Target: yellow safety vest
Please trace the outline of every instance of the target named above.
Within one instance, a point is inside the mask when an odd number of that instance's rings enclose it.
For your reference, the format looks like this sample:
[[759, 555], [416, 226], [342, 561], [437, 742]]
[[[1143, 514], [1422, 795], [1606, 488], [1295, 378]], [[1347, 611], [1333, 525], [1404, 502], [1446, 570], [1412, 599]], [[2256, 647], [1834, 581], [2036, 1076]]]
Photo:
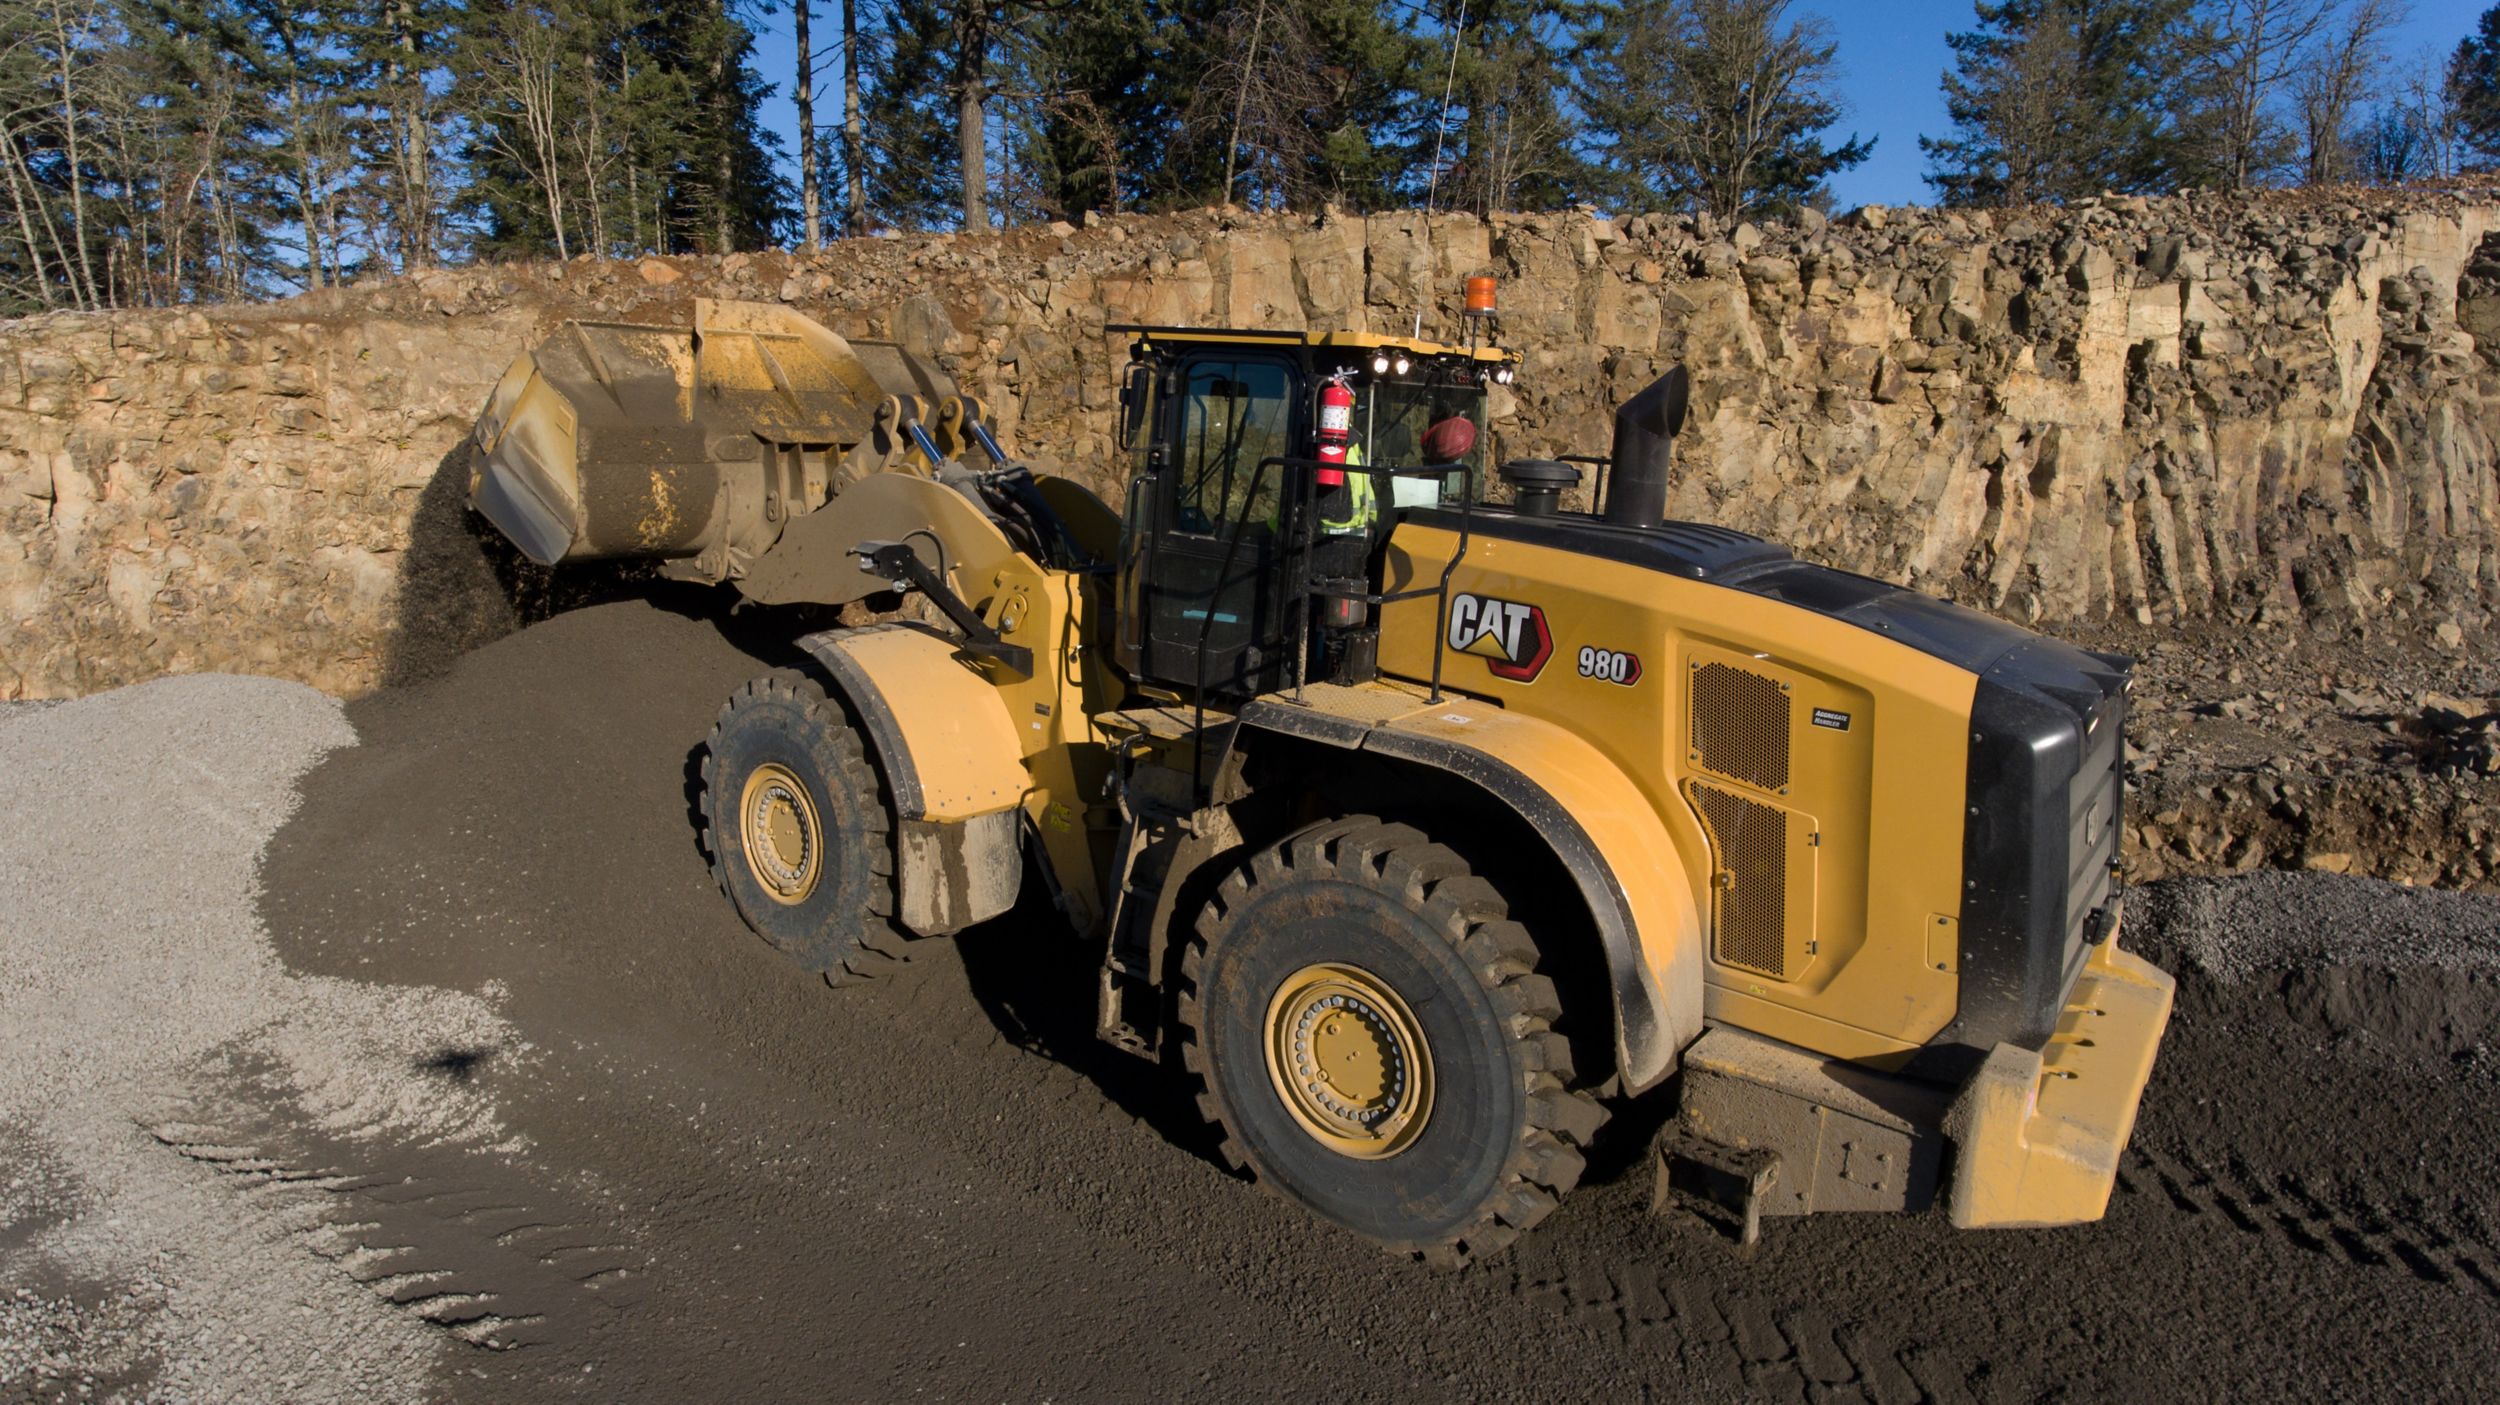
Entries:
[[[1323, 533], [1333, 535], [1367, 534], [1377, 521], [1377, 496], [1371, 474], [1348, 474], [1349, 501], [1347, 516], [1340, 518], [1322, 517], [1318, 526]], [[1348, 467], [1360, 467], [1365, 463], [1361, 444], [1349, 445], [1347, 460]]]
[[[1346, 517], [1337, 518], [1322, 517], [1317, 524], [1322, 535], [1348, 535], [1367, 534], [1377, 522], [1377, 492], [1369, 474], [1347, 474], [1349, 504]], [[1346, 463], [1350, 467], [1361, 467], [1364, 461], [1360, 444], [1349, 446]], [[1280, 526], [1281, 502], [1272, 508], [1266, 522], [1272, 531]]]

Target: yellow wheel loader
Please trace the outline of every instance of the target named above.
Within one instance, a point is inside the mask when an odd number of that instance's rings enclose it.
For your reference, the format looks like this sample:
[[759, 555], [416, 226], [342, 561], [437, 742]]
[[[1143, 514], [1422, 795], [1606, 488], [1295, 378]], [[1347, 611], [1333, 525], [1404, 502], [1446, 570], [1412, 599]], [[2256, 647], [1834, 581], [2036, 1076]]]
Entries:
[[[1622, 405], [1603, 458], [1500, 461], [1485, 416], [1486, 389], [1518, 374], [1509, 352], [1373, 334], [1135, 327], [1118, 397], [1119, 505], [1013, 460], [973, 399], [900, 347], [847, 340], [782, 307], [702, 301], [690, 328], [576, 322], [512, 365], [476, 428], [472, 504], [539, 563], [638, 557], [765, 605], [863, 606], [893, 621], [796, 637], [805, 666], [767, 673], [728, 700], [701, 776], [703, 842], [721, 886], [755, 933], [837, 983], [884, 970], [917, 940], [1001, 916], [1033, 882], [1100, 955], [1099, 1034], [1188, 1078], [1236, 1167], [1328, 1220], [1394, 1249], [1448, 1262], [1496, 1251], [1556, 1208], [1615, 1102], [1671, 1097], [1677, 1110], [1652, 1153], [1660, 1201], [1693, 1204], [1750, 1244], [1764, 1216], [1937, 1206], [1963, 1227], [2081, 1223], [2102, 1214], [2171, 1003], [2170, 978], [2118, 945], [2122, 759], [2130, 665], [1889, 584], [1807, 563], [1749, 534], [1664, 517], [1670, 445], [1685, 413], [1680, 371]], [[1594, 511], [1563, 510], [1589, 467]]]

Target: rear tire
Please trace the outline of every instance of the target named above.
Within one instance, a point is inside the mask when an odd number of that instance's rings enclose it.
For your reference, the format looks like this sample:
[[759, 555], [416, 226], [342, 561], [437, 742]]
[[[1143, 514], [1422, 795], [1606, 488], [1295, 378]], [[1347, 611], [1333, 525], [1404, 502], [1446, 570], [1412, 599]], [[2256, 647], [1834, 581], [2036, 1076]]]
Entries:
[[885, 791], [854, 728], [815, 680], [786, 668], [752, 680], [731, 697], [710, 734], [702, 769], [703, 846], [714, 877], [751, 929], [809, 970], [835, 984], [887, 972], [903, 958], [902, 936], [891, 920], [896, 904], [893, 822]]
[[1581, 1150], [1607, 1116], [1589, 1095], [1575, 1090], [1569, 1044], [1550, 1027], [1560, 1013], [1551, 981], [1535, 972], [1538, 950], [1499, 894], [1455, 853], [1412, 828], [1356, 816], [1308, 828], [1261, 853], [1221, 883], [1184, 955], [1179, 1012], [1184, 1063], [1201, 1081], [1200, 1110], [1223, 1129], [1226, 1161], [1324, 1218], [1391, 1248], [1450, 1266], [1499, 1250], [1551, 1212], [1585, 1169]]

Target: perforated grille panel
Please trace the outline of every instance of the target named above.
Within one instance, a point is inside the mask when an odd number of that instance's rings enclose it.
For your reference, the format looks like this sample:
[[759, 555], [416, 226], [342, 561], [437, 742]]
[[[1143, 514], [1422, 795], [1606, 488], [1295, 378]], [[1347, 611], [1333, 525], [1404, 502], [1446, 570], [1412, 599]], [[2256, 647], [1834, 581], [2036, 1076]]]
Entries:
[[1713, 937], [1715, 958], [1723, 964], [1741, 967], [1785, 980], [1789, 977], [1787, 942], [1787, 813], [1714, 786], [1694, 784], [1692, 790], [1709, 832], [1716, 868], [1713, 895]]
[[1713, 661], [1693, 671], [1689, 714], [1692, 747], [1701, 768], [1764, 790], [1776, 791], [1789, 784], [1790, 748], [1790, 697], [1775, 679]]

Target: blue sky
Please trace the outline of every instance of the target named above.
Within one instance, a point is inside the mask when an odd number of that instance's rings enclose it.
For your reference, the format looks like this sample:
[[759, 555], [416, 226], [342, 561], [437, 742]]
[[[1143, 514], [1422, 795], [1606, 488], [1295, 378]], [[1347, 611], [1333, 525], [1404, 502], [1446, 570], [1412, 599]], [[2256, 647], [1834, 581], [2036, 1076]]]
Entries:
[[[1951, 65], [1945, 35], [1972, 24], [1970, 0], [1885, 0], [1881, 3], [1843, 3], [1839, 0], [1804, 0], [1795, 11], [1820, 15], [1831, 25], [1843, 71], [1840, 88], [1850, 113], [1835, 131], [1876, 135], [1876, 150], [1866, 163], [1834, 180], [1836, 203], [1844, 209], [1867, 203], [1925, 203], [1930, 199], [1917, 137], [1943, 132], [1948, 127], [1937, 79]], [[780, 136], [792, 170], [797, 143], [791, 84], [793, 74], [790, 0], [779, 0], [775, 13], [761, 20], [757, 65], [775, 90], [765, 105], [765, 120]], [[2443, 58], [2473, 26], [2486, 0], [2414, 0], [2411, 16], [2389, 46], [2400, 64], [2411, 64], [2430, 51]], [[820, 51], [840, 41], [836, 0], [816, 0], [813, 39]], [[838, 122], [840, 81], [837, 67], [818, 76], [818, 122], [822, 125]]]

